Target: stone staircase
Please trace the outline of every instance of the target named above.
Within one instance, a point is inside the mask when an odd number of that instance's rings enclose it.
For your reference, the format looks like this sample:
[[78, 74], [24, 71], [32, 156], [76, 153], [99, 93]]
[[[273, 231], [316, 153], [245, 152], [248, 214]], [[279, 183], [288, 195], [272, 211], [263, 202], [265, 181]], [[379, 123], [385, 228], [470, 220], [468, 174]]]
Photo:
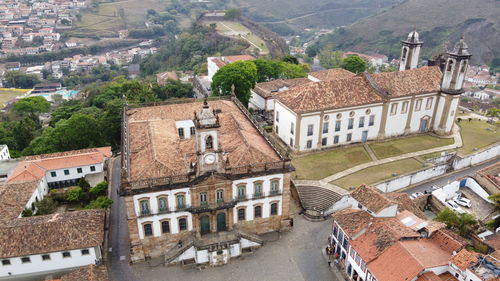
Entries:
[[192, 246], [194, 245], [195, 241], [194, 237], [190, 236], [180, 241], [179, 245], [181, 246], [176, 246], [170, 249], [165, 253], [164, 260], [165, 264], [168, 264], [187, 250]]
[[298, 194], [302, 205], [305, 210], [305, 215], [313, 219], [318, 219], [323, 217], [323, 213], [329, 209], [332, 205], [341, 199], [345, 195], [349, 193], [345, 190], [330, 184], [325, 184], [318, 181], [305, 181], [295, 180], [293, 182]]

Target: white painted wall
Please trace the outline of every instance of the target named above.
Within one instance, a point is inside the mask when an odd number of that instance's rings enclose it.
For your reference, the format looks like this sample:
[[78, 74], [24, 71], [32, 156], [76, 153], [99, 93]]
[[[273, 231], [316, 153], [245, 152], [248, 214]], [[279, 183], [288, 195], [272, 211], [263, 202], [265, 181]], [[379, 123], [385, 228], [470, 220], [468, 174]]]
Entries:
[[[88, 174], [98, 173], [103, 172], [103, 163], [98, 163], [90, 165], [78, 166], [72, 167], [70, 162], [68, 163], [68, 167], [63, 169], [50, 170], [46, 172], [45, 176], [47, 183], [67, 180], [78, 179], [84, 177]], [[64, 170], [69, 170], [69, 175], [64, 175]], [[51, 172], [56, 172], [56, 176], [52, 178]], [[78, 173], [77, 170], [78, 168], [82, 168], [82, 173]], [[95, 166], [95, 171], [91, 171], [91, 166]]]
[[266, 100], [262, 97], [256, 93], [252, 90], [251, 91], [251, 97], [249, 103], [249, 107], [252, 108], [260, 110], [262, 110], [266, 109]]
[[449, 116], [447, 121], [445, 125], [445, 132], [447, 133], [451, 133], [453, 128], [454, 124], [455, 117], [457, 113], [459, 102], [459, 96], [455, 96], [452, 100], [451, 102]]
[[444, 108], [446, 101], [445, 96], [440, 94], [440, 95], [437, 96], [438, 101], [437, 106], [436, 114], [434, 118], [433, 125], [434, 130], [438, 130], [439, 128], [439, 124], [440, 124], [443, 113]]
[[0, 280], [7, 280], [11, 277], [16, 276], [21, 276], [27, 274], [39, 273], [43, 272], [63, 270], [71, 268], [85, 266], [91, 264], [95, 264], [97, 260], [101, 260], [101, 255], [100, 246], [92, 248], [84, 248], [89, 250], [89, 255], [82, 255], [81, 249], [67, 250], [71, 253], [71, 257], [63, 258], [62, 253], [65, 251], [47, 253], [50, 255], [50, 260], [43, 261], [41, 254], [26, 256], [24, 257], [30, 257], [31, 262], [22, 264], [21, 257], [8, 258], [12, 265], [0, 265]]
[[[410, 122], [410, 133], [420, 133], [421, 120], [425, 117], [429, 117], [427, 125], [428, 130], [430, 130], [431, 126], [432, 117], [434, 113], [434, 109], [436, 105], [437, 94], [430, 95], [432, 96], [426, 95], [418, 96], [415, 101], [414, 109], [412, 119]], [[420, 110], [416, 112], [417, 100], [421, 100], [422, 102]], [[427, 108], [427, 101], [430, 97], [432, 100], [431, 108]]]
[[492, 146], [485, 150], [474, 153], [463, 158], [456, 158], [453, 163], [453, 167], [455, 170], [460, 169], [471, 166], [478, 163], [494, 158], [500, 155], [500, 144], [499, 144]]
[[177, 121], [175, 122], [176, 126], [177, 129], [182, 128], [183, 128], [184, 138], [187, 139], [194, 137], [194, 135], [191, 135], [191, 130], [192, 126], [194, 129], [195, 125], [194, 122], [191, 120], [180, 120], [182, 121]]
[[426, 180], [446, 173], [447, 165], [441, 165], [439, 166], [435, 166], [430, 168], [417, 171], [417, 172], [401, 176], [390, 180], [384, 181], [375, 185], [377, 188], [383, 192], [393, 192], [413, 184], [415, 184]]
[[[46, 182], [45, 179], [42, 179], [35, 190], [30, 198], [27, 202], [25, 206], [26, 209], [31, 209], [33, 210], [34, 203], [41, 200], [48, 194], [49, 190]], [[19, 217], [23, 216], [19, 213]]]
[[241, 247], [242, 249], [246, 248], [255, 247], [261, 246], [260, 244], [249, 240], [244, 238], [241, 238], [240, 243], [241, 241]]
[[375, 214], [375, 217], [394, 217], [397, 215], [397, 211], [398, 205], [395, 204], [385, 208], [379, 212]]
[[262, 218], [270, 217], [270, 212], [271, 202], [275, 202], [278, 201], [278, 215], [282, 215], [282, 195], [269, 196], [271, 187], [271, 179], [279, 179], [279, 193], [283, 193], [283, 174], [276, 174], [274, 175], [269, 175], [260, 177], [256, 177], [244, 179], [233, 181], [232, 185], [233, 199], [237, 199], [238, 194], [238, 190], [237, 186], [242, 184], [246, 184], [246, 198], [252, 198], [254, 191], [254, 187], [253, 183], [256, 181], [263, 181], [262, 186], [262, 191], [266, 197], [258, 199], [252, 199], [244, 201], [238, 202], [233, 209], [233, 220], [234, 224], [238, 223], [238, 216], [237, 212], [239, 207], [246, 207], [245, 210], [246, 221], [254, 220], [254, 205], [262, 203]]
[[134, 195], [133, 197], [135, 212], [139, 216], [141, 210], [139, 200], [145, 198], [149, 199], [150, 212], [154, 215], [137, 218], [139, 234], [140, 239], [144, 239], [144, 233], [142, 223], [147, 222], [152, 222], [153, 230], [153, 236], [157, 237], [162, 235], [160, 221], [166, 219], [170, 219], [170, 233], [179, 233], [178, 218], [186, 216], [188, 224], [188, 229], [190, 232], [193, 228], [192, 216], [190, 212], [176, 212], [161, 214], [156, 214], [159, 212], [158, 197], [163, 196], [167, 196], [168, 207], [171, 211], [176, 208], [176, 193], [185, 193], [185, 202], [187, 206], [191, 206], [191, 197], [189, 188], [183, 188], [179, 189], [170, 190]]
[[241, 255], [241, 248], [240, 244], [234, 244], [230, 245], [230, 256], [232, 257], [236, 257]]
[[7, 145], [4, 145], [2, 149], [0, 151], [0, 160], [4, 160], [12, 158], [10, 156], [10, 153]]
[[[296, 115], [290, 110], [278, 101], [275, 104], [274, 115], [275, 121], [274, 125], [279, 127], [277, 135], [282, 139], [282, 141], [288, 145], [290, 144], [290, 139], [292, 138], [295, 146], [295, 134], [299, 133], [296, 131], [297, 125]], [[290, 129], [291, 125], [292, 121], [294, 125], [294, 134], [290, 134]], [[276, 120], [278, 114], [279, 116], [279, 121]], [[276, 128], [275, 131], [276, 133]]]
[[201, 251], [196, 251], [196, 261], [198, 264], [207, 263], [209, 262], [208, 255], [208, 250], [199, 250]]
[[[318, 148], [318, 140], [320, 129], [319, 131], [320, 123], [320, 116], [317, 112], [316, 114], [308, 116], [303, 115], [301, 121], [300, 132], [295, 132], [299, 134], [299, 150], [306, 150], [307, 148], [307, 142], [308, 140], [312, 140], [312, 148], [310, 149], [314, 149]], [[313, 132], [312, 136], [308, 136], [307, 134], [308, 128], [309, 125], [313, 125]]]
[[193, 246], [191, 247], [185, 251], [170, 263], [174, 263], [179, 262], [181, 261], [191, 259], [195, 259], [195, 262], [198, 255], [196, 254], [198, 254], [195, 247]]
[[214, 57], [209, 57], [208, 56], [207, 61], [208, 78], [211, 82], [212, 80], [212, 79], [215, 74], [219, 69], [215, 63], [214, 63], [212, 59], [216, 58]]

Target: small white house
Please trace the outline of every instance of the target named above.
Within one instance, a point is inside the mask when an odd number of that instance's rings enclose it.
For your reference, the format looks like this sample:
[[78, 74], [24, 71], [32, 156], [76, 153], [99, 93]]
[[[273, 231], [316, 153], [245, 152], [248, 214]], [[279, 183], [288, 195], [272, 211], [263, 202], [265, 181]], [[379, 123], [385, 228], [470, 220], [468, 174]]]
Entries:
[[41, 216], [26, 217], [0, 222], [0, 236], [7, 239], [0, 244], [0, 280], [8, 280], [13, 277], [18, 278], [48, 275], [93, 264], [99, 264], [102, 259], [102, 249], [104, 238], [104, 220], [105, 212], [101, 209], [60, 213]]
[[0, 161], [2, 160], [6, 160], [11, 158], [10, 155], [9, 150], [7, 145], [0, 145]]

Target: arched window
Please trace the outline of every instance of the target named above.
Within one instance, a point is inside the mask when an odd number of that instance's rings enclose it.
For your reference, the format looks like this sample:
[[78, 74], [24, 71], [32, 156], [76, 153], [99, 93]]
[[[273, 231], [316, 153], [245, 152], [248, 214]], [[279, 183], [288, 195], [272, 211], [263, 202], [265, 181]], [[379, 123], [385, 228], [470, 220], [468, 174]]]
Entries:
[[144, 233], [145, 236], [152, 236], [153, 234], [152, 224], [150, 223], [148, 223], [143, 225]]
[[158, 205], [159, 211], [167, 211], [168, 209], [167, 198], [165, 197], [160, 197], [158, 200]]
[[241, 208], [239, 209], [238, 210], [238, 221], [244, 221], [246, 218], [246, 214], [245, 210], [246, 212], [245, 208]]
[[140, 201], [140, 211], [142, 215], [145, 215], [150, 214], [149, 201], [150, 200], [145, 199]]
[[220, 189], [216, 191], [216, 197], [217, 203], [223, 203], [224, 201], [224, 190], [222, 189]]
[[262, 183], [260, 182], [255, 182], [254, 185], [254, 197], [259, 197], [263, 196], [262, 189]]
[[185, 199], [184, 195], [178, 195], [176, 196], [177, 208], [180, 209], [184, 209], [186, 207], [185, 203]]
[[254, 218], [261, 218], [262, 216], [262, 207], [260, 206], [255, 206], [254, 209]]
[[246, 186], [244, 185], [240, 185], [236, 188], [238, 188], [238, 199], [245, 199], [246, 197]]
[[169, 221], [162, 221], [161, 224], [162, 233], [170, 233], [170, 226]]
[[278, 213], [278, 203], [272, 203], [270, 207], [270, 214], [271, 216], [279, 214]]
[[467, 64], [466, 63], [465, 61], [462, 65], [460, 72], [463, 73], [465, 72]]
[[213, 149], [213, 137], [210, 135], [206, 137], [206, 149]]
[[448, 60], [448, 64], [447, 71], [451, 71], [453, 66], [453, 60]]
[[277, 194], [279, 191], [279, 181], [277, 180], [272, 180], [271, 183], [271, 194]]
[[182, 231], [187, 230], [187, 220], [184, 218], [182, 218], [178, 220], [179, 226], [179, 231]]
[[402, 60], [406, 59], [407, 53], [407, 48], [403, 48]]

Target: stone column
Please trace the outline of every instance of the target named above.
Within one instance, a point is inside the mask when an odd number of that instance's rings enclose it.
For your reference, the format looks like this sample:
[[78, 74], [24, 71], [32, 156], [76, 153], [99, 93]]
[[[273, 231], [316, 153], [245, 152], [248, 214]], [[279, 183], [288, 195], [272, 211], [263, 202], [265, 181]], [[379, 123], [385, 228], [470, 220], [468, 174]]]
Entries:
[[301, 115], [298, 114], [296, 120], [294, 131], [294, 147], [298, 152], [300, 148], [299, 141], [300, 143], [301, 119]]
[[[405, 134], [409, 134], [411, 129], [411, 124], [414, 107], [415, 99], [415, 95], [412, 95], [411, 100], [407, 109], [408, 110], [406, 123], [405, 130]], [[405, 102], [404, 100], [403, 103]]]
[[383, 107], [380, 126], [378, 135], [378, 139], [382, 139], [385, 138], [385, 132], [388, 115], [390, 100], [387, 100], [383, 102]]

